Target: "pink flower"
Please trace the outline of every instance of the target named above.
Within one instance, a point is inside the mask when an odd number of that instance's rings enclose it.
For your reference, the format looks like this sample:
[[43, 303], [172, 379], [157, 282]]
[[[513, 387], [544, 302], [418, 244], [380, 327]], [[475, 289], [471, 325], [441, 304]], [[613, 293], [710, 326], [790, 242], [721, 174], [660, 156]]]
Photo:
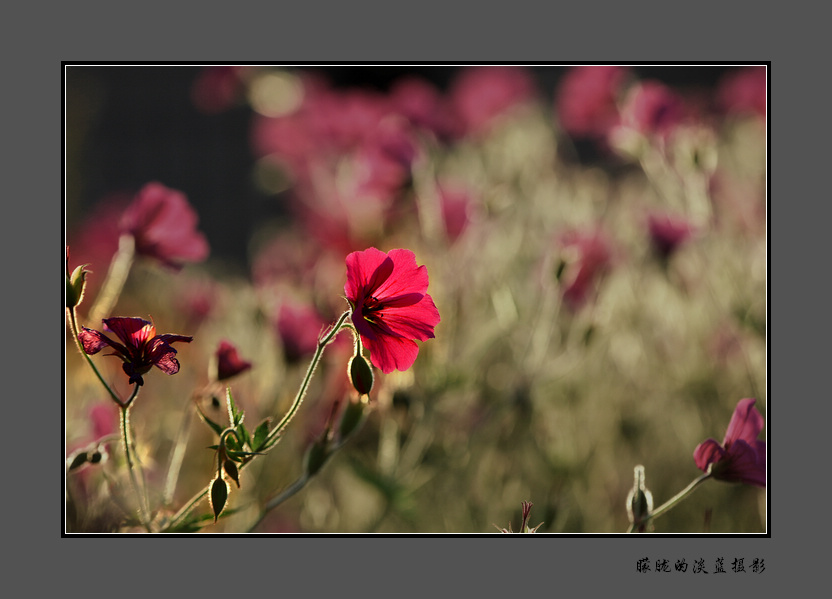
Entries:
[[565, 74], [559, 85], [555, 102], [556, 116], [565, 131], [570, 135], [577, 138], [587, 138], [604, 139], [619, 119], [618, 109], [616, 104], [618, 95], [627, 75], [627, 68], [615, 65], [584, 65], [574, 67]]
[[739, 482], [766, 487], [766, 443], [756, 439], [764, 426], [764, 419], [754, 405], [756, 401], [754, 398], [746, 398], [738, 402], [730, 422], [722, 446], [711, 437], [699, 444], [693, 454], [697, 467], [704, 472], [710, 470], [714, 479], [731, 482]]
[[535, 97], [535, 83], [530, 73], [520, 66], [492, 66], [468, 67], [460, 73], [452, 83], [450, 90], [450, 102], [461, 120], [465, 134], [474, 134], [483, 133], [491, 127], [497, 118], [519, 105], [527, 102]]
[[372, 247], [363, 251], [350, 253], [346, 258], [347, 280], [344, 289], [352, 308], [352, 321], [364, 345], [369, 349], [371, 362], [385, 374], [397, 370], [404, 371], [412, 366], [418, 354], [418, 347], [414, 340], [424, 341], [434, 337], [434, 328], [441, 320], [431, 296], [427, 294], [428, 276], [426, 266], [416, 266], [415, 255], [408, 249], [395, 249], [386, 254]]
[[467, 227], [470, 219], [470, 214], [475, 204], [471, 194], [467, 189], [460, 187], [454, 187], [443, 185], [439, 189], [440, 206], [442, 218], [444, 222], [447, 236], [450, 242], [456, 241]]
[[563, 299], [573, 310], [579, 308], [587, 302], [591, 293], [600, 279], [610, 268], [612, 261], [612, 246], [601, 230], [594, 231], [569, 231], [561, 237], [563, 269], [560, 276], [560, 281], [563, 286]]
[[252, 368], [252, 363], [244, 360], [240, 358], [237, 348], [226, 340], [222, 340], [219, 345], [216, 351], [217, 365], [217, 381], [223, 381]]
[[749, 66], [726, 74], [720, 79], [716, 92], [716, 101], [719, 108], [726, 113], [741, 113], [756, 114], [765, 119], [767, 108], [767, 70], [765, 66]]
[[693, 226], [687, 221], [680, 217], [676, 217], [666, 214], [649, 214], [647, 221], [647, 226], [653, 250], [660, 259], [666, 260], [675, 252], [678, 247], [689, 239], [694, 231]]
[[131, 204], [126, 210], [120, 222], [121, 233], [132, 235], [135, 241], [135, 250], [137, 254], [155, 259], [173, 269], [178, 270], [187, 262], [198, 262], [204, 260], [209, 252], [208, 244], [203, 234], [196, 230], [198, 217], [182, 192], [168, 188], [156, 181], [147, 184], [140, 190]]
[[111, 353], [123, 361], [122, 368], [129, 377], [129, 383], [144, 384], [142, 376], [155, 366], [170, 376], [179, 372], [180, 365], [174, 354], [178, 352], [170, 345], [175, 342], [191, 342], [194, 337], [174, 334], [156, 335], [156, 330], [153, 324], [140, 318], [130, 317], [115, 317], [102, 320], [106, 328], [113, 332], [122, 343], [115, 341], [98, 331], [83, 326], [79, 336], [84, 351], [92, 356], [109, 345], [115, 352]]
[[656, 81], [645, 81], [635, 85], [629, 92], [621, 111], [621, 124], [648, 136], [663, 136], [671, 131], [686, 118], [687, 109], [681, 97], [668, 87]]
[[452, 112], [448, 103], [436, 87], [427, 81], [418, 77], [410, 76], [398, 80], [392, 87], [390, 91], [390, 100], [396, 110], [407, 119], [417, 129], [429, 131], [441, 140], [448, 140], [456, 135], [459, 125]]
[[279, 307], [275, 318], [275, 325], [281, 340], [285, 359], [289, 363], [294, 363], [315, 351], [318, 341], [318, 337], [324, 325], [323, 321], [317, 311], [310, 305], [292, 302], [282, 302]]

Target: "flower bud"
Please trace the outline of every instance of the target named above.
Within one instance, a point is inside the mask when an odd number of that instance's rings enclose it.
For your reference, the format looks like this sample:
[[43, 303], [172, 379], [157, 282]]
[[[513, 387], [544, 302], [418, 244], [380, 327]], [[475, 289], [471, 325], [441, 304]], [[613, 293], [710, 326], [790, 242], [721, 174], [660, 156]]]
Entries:
[[225, 460], [223, 463], [223, 468], [226, 473], [236, 484], [238, 488], [240, 488], [240, 484], [239, 480], [238, 469], [235, 463], [231, 460]]
[[358, 401], [348, 401], [346, 406], [343, 412], [339, 426], [339, 439], [346, 439], [351, 433], [355, 431], [362, 421], [365, 413], [366, 404], [359, 399]]
[[86, 451], [80, 451], [69, 459], [67, 460], [69, 464], [68, 466], [68, 470], [71, 471], [76, 469], [87, 463], [88, 459]]
[[220, 475], [211, 483], [210, 498], [210, 502], [214, 516], [215, 524], [217, 520], [224, 508], [228, 497], [228, 486], [225, 480]]
[[631, 524], [637, 524], [639, 532], [645, 532], [647, 524], [641, 524], [645, 519], [649, 517], [653, 508], [653, 501], [651, 492], [645, 487], [645, 468], [641, 465], [634, 467], [634, 485], [627, 498], [627, 506], [628, 517]]
[[352, 357], [349, 363], [349, 375], [353, 386], [359, 394], [364, 395], [369, 394], [373, 386], [374, 380], [372, 369], [360, 353]]
[[82, 301], [84, 293], [86, 273], [90, 272], [84, 269], [85, 265], [80, 265], [71, 274], [67, 274], [66, 281], [66, 308], [72, 308], [78, 306]]
[[322, 468], [329, 456], [329, 438], [326, 433], [321, 439], [315, 441], [309, 448], [305, 456], [304, 465], [305, 472], [308, 477], [312, 477]]

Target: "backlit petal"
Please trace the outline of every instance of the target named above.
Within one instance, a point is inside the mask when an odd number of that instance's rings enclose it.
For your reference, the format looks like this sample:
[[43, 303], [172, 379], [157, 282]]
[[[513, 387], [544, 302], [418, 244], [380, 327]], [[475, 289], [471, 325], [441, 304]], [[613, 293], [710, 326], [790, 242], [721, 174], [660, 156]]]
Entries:
[[739, 440], [743, 440], [749, 443], [755, 442], [764, 425], [764, 421], [762, 416], [754, 405], [756, 400], [753, 398], [747, 398], [739, 401], [733, 414], [727, 430], [723, 444], [727, 447], [732, 441]]

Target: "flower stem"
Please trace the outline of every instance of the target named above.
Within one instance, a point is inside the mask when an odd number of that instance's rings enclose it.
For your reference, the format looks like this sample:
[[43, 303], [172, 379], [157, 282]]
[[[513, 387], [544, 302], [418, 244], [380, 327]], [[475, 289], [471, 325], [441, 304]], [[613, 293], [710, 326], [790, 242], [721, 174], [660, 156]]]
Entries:
[[132, 235], [122, 235], [119, 240], [119, 247], [111, 262], [103, 285], [90, 311], [89, 316], [91, 322], [97, 322], [107, 316], [118, 300], [132, 265], [135, 254], [135, 243]]
[[632, 524], [627, 533], [632, 533], [641, 525], [643, 525], [668, 511], [688, 496], [704, 481], [711, 477], [710, 471], [696, 478], [686, 487], [669, 500], [646, 516], [641, 520]]
[[[286, 414], [280, 422], [269, 434], [264, 444], [268, 447], [280, 435], [296, 413], [303, 400], [314, 372], [320, 360], [324, 349], [335, 337], [342, 328], [352, 326], [345, 323], [352, 312], [348, 310], [343, 313], [332, 327], [319, 338], [315, 352], [293, 403]], [[199, 492], [171, 518], [166, 528], [170, 530], [180, 523], [210, 492], [210, 484]], [[293, 484], [285, 491], [270, 502], [271, 503], [282, 497], [281, 502], [302, 488], [308, 478], [304, 476]], [[241, 469], [251, 462], [245, 462], [239, 467]], [[289, 490], [293, 490], [290, 495], [285, 495]], [[298, 485], [297, 489], [293, 488]]]
[[129, 473], [132, 485], [138, 502], [140, 519], [145, 529], [149, 532], [151, 531], [150, 525], [149, 510], [147, 503], [146, 493], [143, 492], [136, 473], [137, 467], [134, 463], [134, 458], [130, 433], [129, 416], [129, 409], [133, 399], [137, 396], [139, 387], [136, 383], [133, 393], [128, 401], [119, 407], [121, 416], [120, 420], [122, 440]]
[[123, 409], [126, 405], [104, 379], [88, 354], [84, 350], [80, 341], [75, 308], [67, 308], [71, 332], [74, 338], [76, 346], [81, 354], [86, 360], [97, 377], [114, 401]]
[[348, 310], [341, 315], [334, 326], [324, 335], [319, 340], [315, 352], [294, 401], [286, 414], [277, 426], [269, 432], [267, 439], [269, 443], [273, 441], [280, 435], [296, 413], [303, 400], [313, 375], [322, 355], [325, 346], [333, 340], [346, 320], [352, 312]]

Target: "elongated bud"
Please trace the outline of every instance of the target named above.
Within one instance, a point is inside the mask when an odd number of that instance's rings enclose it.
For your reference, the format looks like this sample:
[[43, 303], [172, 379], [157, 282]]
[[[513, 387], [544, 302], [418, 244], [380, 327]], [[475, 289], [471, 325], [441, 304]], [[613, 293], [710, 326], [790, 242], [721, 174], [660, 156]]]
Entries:
[[646, 524], [641, 523], [651, 514], [653, 507], [653, 501], [651, 492], [646, 488], [645, 481], [645, 468], [641, 465], [637, 465], [634, 469], [634, 485], [627, 498], [627, 506], [628, 517], [631, 524], [637, 524], [639, 533], [646, 531]]
[[360, 395], [367, 395], [371, 391], [374, 381], [374, 375], [370, 366], [361, 354], [356, 354], [351, 359], [349, 363], [349, 375], [353, 386]]
[[314, 476], [324, 465], [329, 456], [329, 437], [325, 434], [322, 438], [315, 441], [308, 449], [304, 461], [304, 466], [306, 474], [310, 477]]
[[210, 493], [210, 502], [214, 516], [214, 521], [215, 523], [222, 512], [225, 506], [228, 496], [228, 486], [226, 481], [219, 475], [212, 483]]
[[237, 488], [240, 488], [240, 484], [239, 480], [238, 469], [236, 465], [231, 459], [223, 461], [223, 468], [226, 473], [236, 484]]
[[366, 404], [360, 399], [356, 401], [348, 401], [341, 417], [338, 434], [340, 439], [345, 439], [356, 430], [363, 420], [365, 412]]
[[86, 274], [90, 271], [85, 270], [86, 264], [75, 268], [72, 274], [68, 274], [66, 278], [66, 308], [72, 308], [81, 304], [84, 294]]

